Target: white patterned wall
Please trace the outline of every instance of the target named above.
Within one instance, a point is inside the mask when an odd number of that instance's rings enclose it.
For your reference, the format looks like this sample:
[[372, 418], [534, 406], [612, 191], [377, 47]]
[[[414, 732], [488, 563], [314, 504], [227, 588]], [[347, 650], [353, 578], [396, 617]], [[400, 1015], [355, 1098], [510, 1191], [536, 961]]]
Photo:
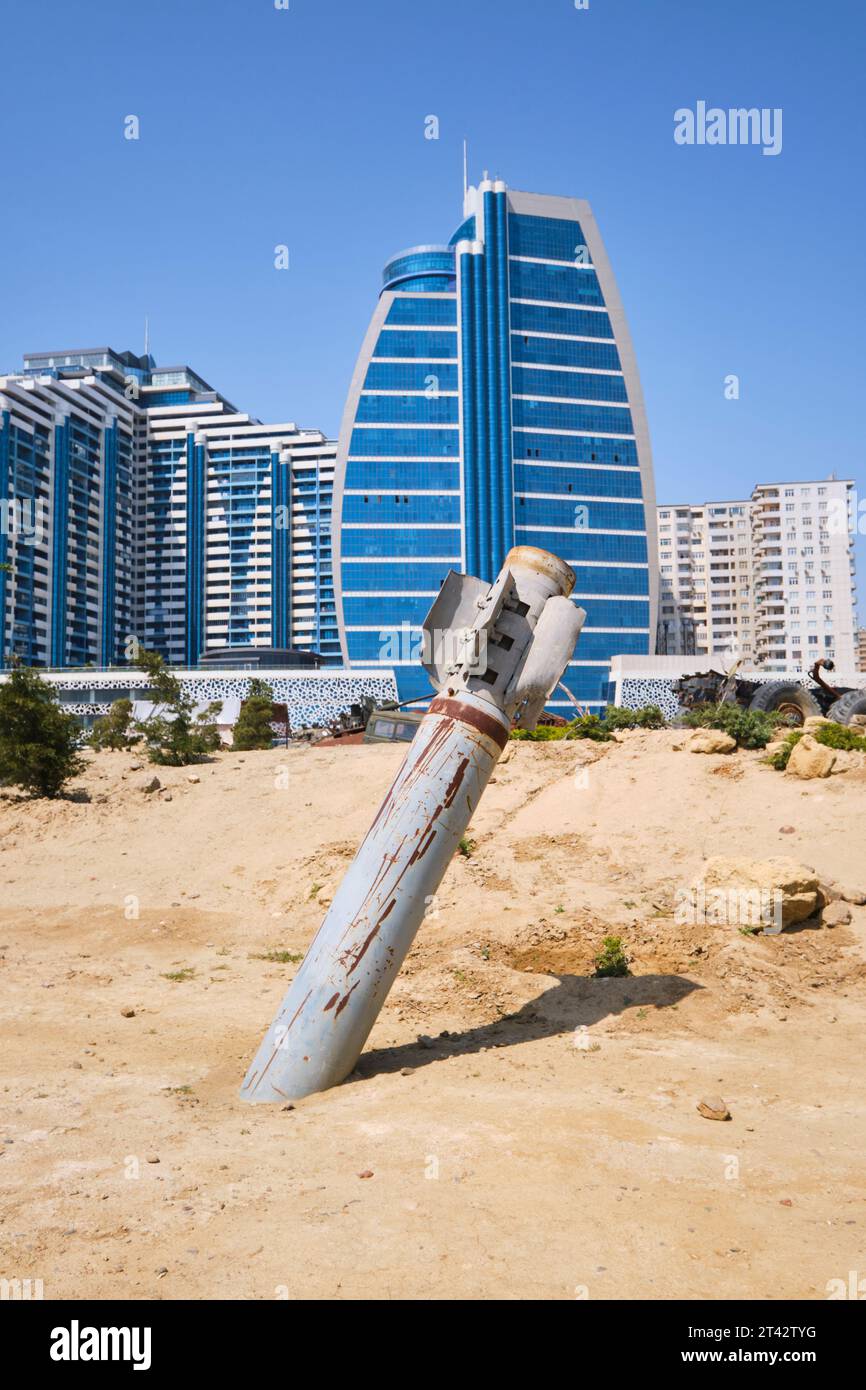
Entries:
[[[382, 700], [398, 700], [397, 688], [393, 671], [348, 673], [340, 671], [296, 674], [262, 671], [210, 674], [200, 672], [183, 675], [175, 672], [184, 691], [197, 703], [246, 697], [253, 679], [265, 680], [273, 691], [274, 701], [287, 704], [291, 727], [326, 725], [365, 695]], [[50, 683], [60, 692], [87, 691], [92, 698], [76, 702], [63, 700], [65, 712], [83, 716], [100, 716], [108, 713], [112, 701], [128, 692], [140, 691], [143, 697], [148, 687], [147, 678], [142, 672], [50, 674]], [[104, 689], [105, 699], [98, 698]]]

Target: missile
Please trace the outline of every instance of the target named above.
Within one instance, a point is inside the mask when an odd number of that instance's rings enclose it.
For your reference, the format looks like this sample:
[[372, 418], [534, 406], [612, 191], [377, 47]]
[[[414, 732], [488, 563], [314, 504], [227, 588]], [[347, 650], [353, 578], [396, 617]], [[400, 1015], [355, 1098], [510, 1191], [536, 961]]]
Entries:
[[532, 730], [573, 654], [586, 614], [569, 599], [576, 576], [561, 559], [536, 547], [513, 547], [494, 583], [450, 571], [423, 625], [423, 663], [436, 693], [396, 775], [244, 1079], [240, 1097], [251, 1102], [285, 1102], [325, 1090], [343, 1081], [353, 1070], [390, 989], [485, 790], [513, 726]]

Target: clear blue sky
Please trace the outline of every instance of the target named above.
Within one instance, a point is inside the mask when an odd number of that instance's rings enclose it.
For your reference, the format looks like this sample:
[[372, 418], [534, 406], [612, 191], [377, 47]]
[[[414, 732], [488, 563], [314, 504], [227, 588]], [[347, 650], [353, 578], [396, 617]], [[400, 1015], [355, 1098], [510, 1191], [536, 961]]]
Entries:
[[[283, 12], [270, 0], [5, 0], [3, 23], [0, 369], [15, 369], [25, 350], [103, 345], [142, 351], [144, 314], [150, 317], [152, 350], [161, 363], [187, 362], [239, 406], [261, 417], [337, 432], [350, 376], [389, 254], [415, 243], [446, 241], [461, 219], [462, 138], [469, 137], [471, 179], [487, 167], [518, 188], [587, 197], [596, 211], [630, 320], [648, 408], [660, 501], [701, 500], [744, 495], [758, 479], [852, 476], [866, 499], [863, 435], [866, 187], [863, 66], [866, 14], [861, 0], [595, 0], [582, 12], [569, 0], [296, 0]], [[684, 147], [673, 142], [673, 112], [702, 100], [710, 106], [783, 108], [783, 149], [775, 158], [752, 146]], [[124, 116], [140, 117], [140, 140], [123, 139]], [[290, 270], [272, 268], [277, 243], [290, 247]], [[724, 399], [726, 375], [740, 377], [740, 400]], [[424, 139], [424, 119], [436, 114], [440, 140]], [[858, 543], [860, 571], [866, 572], [865, 537]]]

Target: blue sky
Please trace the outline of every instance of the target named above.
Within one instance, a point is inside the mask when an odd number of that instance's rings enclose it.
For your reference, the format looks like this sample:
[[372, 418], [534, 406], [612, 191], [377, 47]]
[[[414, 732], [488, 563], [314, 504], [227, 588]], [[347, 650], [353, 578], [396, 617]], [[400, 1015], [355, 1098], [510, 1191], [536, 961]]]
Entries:
[[[416, 243], [446, 241], [461, 219], [462, 139], [469, 138], [471, 179], [488, 167], [514, 187], [589, 198], [607, 244], [633, 334], [648, 409], [659, 501], [697, 501], [746, 495], [756, 480], [851, 476], [866, 500], [863, 441], [855, 413], [863, 396], [866, 289], [863, 66], [866, 14], [860, 0], [591, 0], [588, 11], [561, 0], [294, 0], [283, 11], [269, 0], [46, 0], [3, 8], [4, 215], [0, 221], [0, 370], [14, 370], [25, 350], [108, 345], [142, 351], [145, 313], [158, 362], [188, 362], [236, 404], [259, 416], [337, 432], [352, 369], [390, 253]], [[702, 100], [717, 107], [782, 108], [783, 142], [775, 158], [755, 146], [677, 146], [674, 111]], [[277, 244], [289, 246], [290, 270], [273, 269]], [[128, 114], [140, 119], [140, 140], [123, 139]], [[725, 400], [724, 379], [739, 376], [739, 400]], [[439, 118], [439, 140], [423, 138], [428, 115]], [[859, 539], [859, 569], [866, 574], [866, 538]]]

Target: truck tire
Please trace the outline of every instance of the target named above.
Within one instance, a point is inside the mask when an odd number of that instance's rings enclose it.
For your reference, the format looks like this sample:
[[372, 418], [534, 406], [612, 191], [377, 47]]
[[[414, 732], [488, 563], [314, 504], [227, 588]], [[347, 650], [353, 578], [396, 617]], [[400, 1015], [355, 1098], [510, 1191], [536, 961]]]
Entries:
[[866, 715], [866, 689], [850, 691], [835, 702], [828, 711], [827, 718], [840, 724], [848, 725], [853, 715]]
[[763, 683], [750, 701], [749, 709], [767, 712], [777, 712], [785, 714], [792, 726], [801, 726], [807, 717], [821, 715], [821, 708], [811, 693], [797, 682], [781, 680]]

